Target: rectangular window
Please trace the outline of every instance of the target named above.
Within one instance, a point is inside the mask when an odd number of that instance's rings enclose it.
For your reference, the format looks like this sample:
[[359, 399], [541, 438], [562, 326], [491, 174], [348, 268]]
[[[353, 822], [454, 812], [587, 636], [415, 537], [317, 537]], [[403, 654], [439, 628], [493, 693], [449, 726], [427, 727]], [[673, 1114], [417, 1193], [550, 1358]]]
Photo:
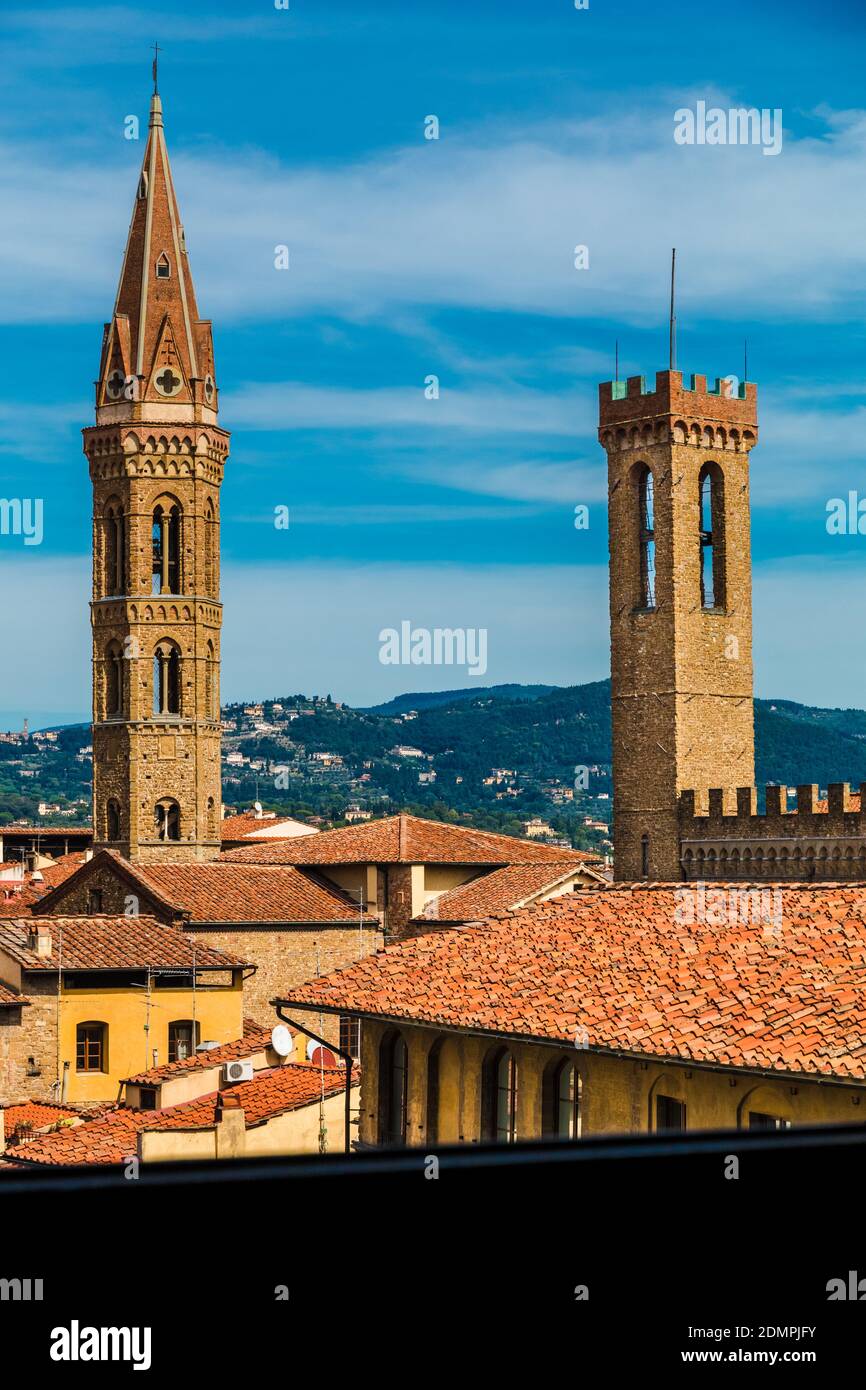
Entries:
[[139, 1094], [139, 1108], [142, 1110], [153, 1110], [157, 1108], [156, 1103], [156, 1088], [141, 1088]]
[[342, 1015], [339, 1019], [339, 1046], [343, 1052], [347, 1052], [356, 1060], [360, 1059], [360, 1019]]
[[770, 1130], [787, 1129], [791, 1128], [791, 1122], [772, 1115], [767, 1113], [759, 1112], [749, 1112], [749, 1128]]
[[684, 1131], [686, 1127], [686, 1108], [685, 1103], [664, 1095], [656, 1095], [656, 1132], [667, 1132]]
[[77, 1030], [76, 1069], [82, 1072], [104, 1071], [104, 1026], [100, 1024], [80, 1025]]
[[194, 1054], [193, 1027], [192, 1021], [176, 1021], [169, 1024], [168, 1063], [189, 1059]]
[[91, 889], [88, 894], [88, 914], [99, 914], [103, 912], [103, 895], [102, 890], [96, 889]]

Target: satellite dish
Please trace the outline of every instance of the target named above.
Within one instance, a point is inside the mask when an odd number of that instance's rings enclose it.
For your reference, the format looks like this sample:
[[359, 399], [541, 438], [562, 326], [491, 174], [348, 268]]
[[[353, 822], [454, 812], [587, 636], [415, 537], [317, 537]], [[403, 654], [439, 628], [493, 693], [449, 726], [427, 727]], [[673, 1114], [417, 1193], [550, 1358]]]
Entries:
[[276, 1053], [282, 1057], [288, 1056], [293, 1050], [294, 1045], [292, 1036], [288, 1027], [284, 1024], [278, 1024], [271, 1030], [271, 1046]]
[[308, 1056], [313, 1065], [329, 1069], [335, 1069], [337, 1065], [336, 1057], [330, 1050], [311, 1040], [308, 1046]]

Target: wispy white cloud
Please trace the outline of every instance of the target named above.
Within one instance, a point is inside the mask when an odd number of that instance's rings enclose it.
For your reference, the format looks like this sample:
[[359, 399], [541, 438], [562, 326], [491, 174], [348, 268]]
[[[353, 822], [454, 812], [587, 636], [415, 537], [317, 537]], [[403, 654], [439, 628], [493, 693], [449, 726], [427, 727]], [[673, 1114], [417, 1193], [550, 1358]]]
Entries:
[[[673, 144], [673, 113], [692, 93], [654, 93], [639, 113], [600, 115], [596, 120], [454, 133], [410, 146], [338, 166], [293, 168], [272, 151], [230, 150], [194, 155], [184, 151], [166, 113], [192, 256], [204, 311], [220, 319], [293, 316], [323, 309], [336, 315], [391, 314], [399, 308], [453, 305], [581, 317], [618, 314], [634, 322], [657, 317], [664, 302], [666, 257], [672, 242], [681, 247], [681, 293], [693, 311], [793, 318], [856, 314], [866, 261], [866, 242], [855, 232], [866, 220], [866, 184], [862, 177], [866, 114], [828, 122], [818, 138], [787, 138], [778, 158], [764, 159], [757, 147], [684, 147]], [[44, 141], [1, 148], [0, 290], [5, 318], [102, 318], [110, 306], [129, 211], [117, 189], [135, 187], [130, 158], [118, 161], [116, 132], [102, 136], [104, 149], [77, 156], [52, 129]], [[573, 247], [579, 242], [590, 247], [590, 270], [573, 269]], [[274, 246], [289, 245], [291, 269], [274, 270]], [[220, 189], [219, 217], [212, 212], [215, 187]]]
[[607, 474], [603, 456], [600, 452], [596, 464], [583, 462], [536, 459], [516, 460], [509, 462], [493, 461], [482, 456], [457, 460], [431, 457], [415, 461], [400, 469], [406, 475], [460, 491], [514, 500], [518, 502], [577, 504], [607, 502]]
[[573, 435], [576, 429], [591, 429], [593, 404], [584, 393], [562, 393], [536, 390], [518, 385], [453, 387], [441, 382], [439, 399], [426, 399], [424, 384], [364, 389], [310, 386], [301, 382], [249, 384], [223, 394], [220, 407], [225, 418], [248, 430], [305, 429], [325, 430], [362, 429], [405, 426], [431, 432], [453, 429], [500, 434]]

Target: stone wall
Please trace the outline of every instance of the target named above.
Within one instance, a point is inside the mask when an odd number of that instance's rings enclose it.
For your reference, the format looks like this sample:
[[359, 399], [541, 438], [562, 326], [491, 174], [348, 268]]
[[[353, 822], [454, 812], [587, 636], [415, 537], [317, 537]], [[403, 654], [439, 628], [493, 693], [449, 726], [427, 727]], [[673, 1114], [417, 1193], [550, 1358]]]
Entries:
[[55, 977], [41, 979], [32, 975], [25, 978], [21, 991], [33, 1002], [18, 1009], [0, 1009], [0, 1104], [5, 1105], [26, 1099], [47, 1100], [52, 1098], [50, 1088], [57, 1077], [57, 994]]
[[[269, 1000], [291, 992], [291, 988], [317, 976], [329, 974], [381, 948], [383, 944], [382, 932], [366, 928], [362, 932], [356, 927], [265, 927], [211, 928], [196, 926], [186, 928], [211, 946], [231, 952], [256, 964], [256, 973], [246, 979], [244, 987], [244, 1012], [262, 1025], [272, 1027], [279, 1020]], [[325, 1016], [325, 1036], [336, 1038], [332, 1020]]]

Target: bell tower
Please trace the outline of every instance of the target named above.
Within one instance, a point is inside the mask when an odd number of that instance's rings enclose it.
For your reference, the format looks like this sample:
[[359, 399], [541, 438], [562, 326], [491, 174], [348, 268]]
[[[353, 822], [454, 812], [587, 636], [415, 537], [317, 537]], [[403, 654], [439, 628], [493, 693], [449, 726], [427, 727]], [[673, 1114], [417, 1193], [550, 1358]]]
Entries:
[[658, 371], [654, 389], [648, 390], [643, 377], [600, 384], [599, 439], [608, 456], [612, 723], [614, 802], [614, 875], [621, 881], [645, 879], [676, 881], [681, 878], [677, 805], [681, 790], [695, 790], [697, 804], [706, 806], [708, 788], [725, 787], [726, 802], [735, 811], [735, 788], [754, 786], [754, 753], [749, 481], [749, 454], [757, 439], [756, 385], [717, 380], [709, 389], [705, 377]]
[[93, 490], [93, 580], [91, 610], [93, 645], [93, 807], [95, 847], [111, 847], [133, 861], [186, 863], [214, 858], [220, 850], [221, 789], [219, 680], [221, 613], [219, 582], [219, 501], [230, 435], [219, 427], [211, 323], [199, 317], [164, 135], [161, 98], [153, 94], [149, 130], [111, 322], [105, 325], [96, 395], [96, 424], [82, 431]]

